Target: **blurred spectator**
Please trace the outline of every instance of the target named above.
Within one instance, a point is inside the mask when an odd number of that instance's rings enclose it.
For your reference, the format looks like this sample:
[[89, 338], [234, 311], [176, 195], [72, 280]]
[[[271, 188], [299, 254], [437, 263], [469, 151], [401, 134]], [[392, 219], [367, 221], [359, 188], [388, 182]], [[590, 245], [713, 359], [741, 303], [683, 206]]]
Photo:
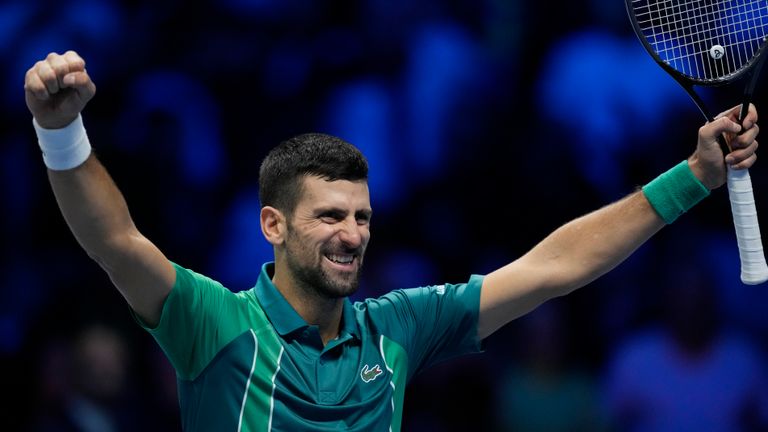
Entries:
[[659, 326], [652, 325], [628, 337], [612, 355], [606, 379], [606, 406], [612, 430], [631, 432], [636, 431], [752, 431], [765, 430], [768, 426], [765, 421], [766, 374], [765, 363], [755, 343], [744, 335], [723, 325], [718, 308], [714, 279], [705, 268], [688, 268], [668, 272], [670, 276], [659, 295], [664, 318]]
[[144, 430], [142, 410], [129, 385], [129, 366], [130, 358], [125, 339], [113, 328], [100, 324], [92, 324], [79, 331], [70, 348], [54, 342], [44, 354], [43, 372], [46, 380], [42, 382], [43, 390], [41, 397], [43, 404], [36, 416], [32, 430], [43, 432], [116, 432]]
[[566, 320], [561, 311], [560, 303], [549, 301], [512, 325], [520, 325], [517, 352], [511, 354], [514, 362], [498, 376], [495, 412], [499, 429], [506, 431], [546, 432], [568, 431], [572, 432], [583, 431], [597, 432], [604, 429], [604, 423], [600, 417], [597, 380], [593, 374], [576, 366], [577, 362], [570, 349], [565, 326]]

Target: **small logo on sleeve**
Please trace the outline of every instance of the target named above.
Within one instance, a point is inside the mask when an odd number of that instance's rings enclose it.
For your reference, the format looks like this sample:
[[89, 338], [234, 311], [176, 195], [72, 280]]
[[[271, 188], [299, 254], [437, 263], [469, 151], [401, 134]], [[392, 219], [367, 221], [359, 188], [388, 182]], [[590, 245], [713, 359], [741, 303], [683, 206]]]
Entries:
[[383, 374], [383, 371], [380, 367], [378, 363], [370, 369], [367, 363], [361, 370], [361, 377], [364, 382], [367, 383], [374, 380], [379, 376]]

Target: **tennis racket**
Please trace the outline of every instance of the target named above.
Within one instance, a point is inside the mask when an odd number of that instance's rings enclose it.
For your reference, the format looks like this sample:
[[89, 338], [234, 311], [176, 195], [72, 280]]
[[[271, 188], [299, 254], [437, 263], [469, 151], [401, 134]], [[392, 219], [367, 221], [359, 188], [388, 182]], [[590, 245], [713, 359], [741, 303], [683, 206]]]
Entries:
[[[655, 61], [686, 90], [707, 121], [714, 121], [713, 116], [694, 87], [716, 87], [743, 80], [745, 83], [739, 122], [746, 116], [768, 45], [768, 0], [624, 0], [634, 31], [642, 44]], [[741, 281], [746, 284], [753, 285], [768, 281], [768, 267], [765, 260], [751, 181], [748, 170], [733, 170], [728, 166], [727, 173], [728, 190], [741, 264]], [[717, 139], [726, 155], [730, 151], [724, 136]]]

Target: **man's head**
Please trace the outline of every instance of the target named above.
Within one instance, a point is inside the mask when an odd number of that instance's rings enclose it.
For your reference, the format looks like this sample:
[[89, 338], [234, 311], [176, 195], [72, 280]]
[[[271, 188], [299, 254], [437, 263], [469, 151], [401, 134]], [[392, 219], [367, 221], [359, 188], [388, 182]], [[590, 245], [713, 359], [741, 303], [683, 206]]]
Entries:
[[262, 206], [271, 206], [288, 215], [293, 212], [302, 192], [303, 181], [306, 176], [316, 176], [328, 181], [342, 180], [357, 181], [367, 181], [368, 167], [366, 159], [356, 147], [336, 137], [318, 133], [310, 133], [294, 137], [281, 143], [270, 151], [261, 165], [259, 175], [259, 196]]
[[338, 138], [322, 134], [304, 134], [283, 142], [268, 154], [260, 168], [261, 227], [266, 238], [275, 248], [276, 273], [273, 281], [302, 291], [307, 294], [331, 299], [348, 296], [357, 290], [364, 253], [370, 236], [369, 229], [371, 211], [367, 180], [368, 167], [365, 158], [357, 148]]

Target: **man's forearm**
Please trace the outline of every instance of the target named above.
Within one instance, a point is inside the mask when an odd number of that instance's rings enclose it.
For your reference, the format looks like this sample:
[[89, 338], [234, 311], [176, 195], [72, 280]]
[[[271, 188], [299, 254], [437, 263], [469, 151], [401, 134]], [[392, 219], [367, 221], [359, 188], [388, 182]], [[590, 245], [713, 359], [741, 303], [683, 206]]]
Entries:
[[542, 303], [552, 298], [564, 295], [591, 282], [615, 267], [665, 225], [640, 190], [616, 202], [573, 220], [558, 228], [520, 258], [486, 276], [482, 287], [478, 332], [479, 338], [485, 338], [508, 322], [529, 312]]
[[551, 282], [558, 295], [565, 294], [590, 282], [614, 268], [663, 227], [665, 223], [652, 207], [642, 192], [638, 191], [616, 202], [578, 218], [560, 227], [529, 252], [529, 258], [545, 263], [547, 268], [558, 269]]

